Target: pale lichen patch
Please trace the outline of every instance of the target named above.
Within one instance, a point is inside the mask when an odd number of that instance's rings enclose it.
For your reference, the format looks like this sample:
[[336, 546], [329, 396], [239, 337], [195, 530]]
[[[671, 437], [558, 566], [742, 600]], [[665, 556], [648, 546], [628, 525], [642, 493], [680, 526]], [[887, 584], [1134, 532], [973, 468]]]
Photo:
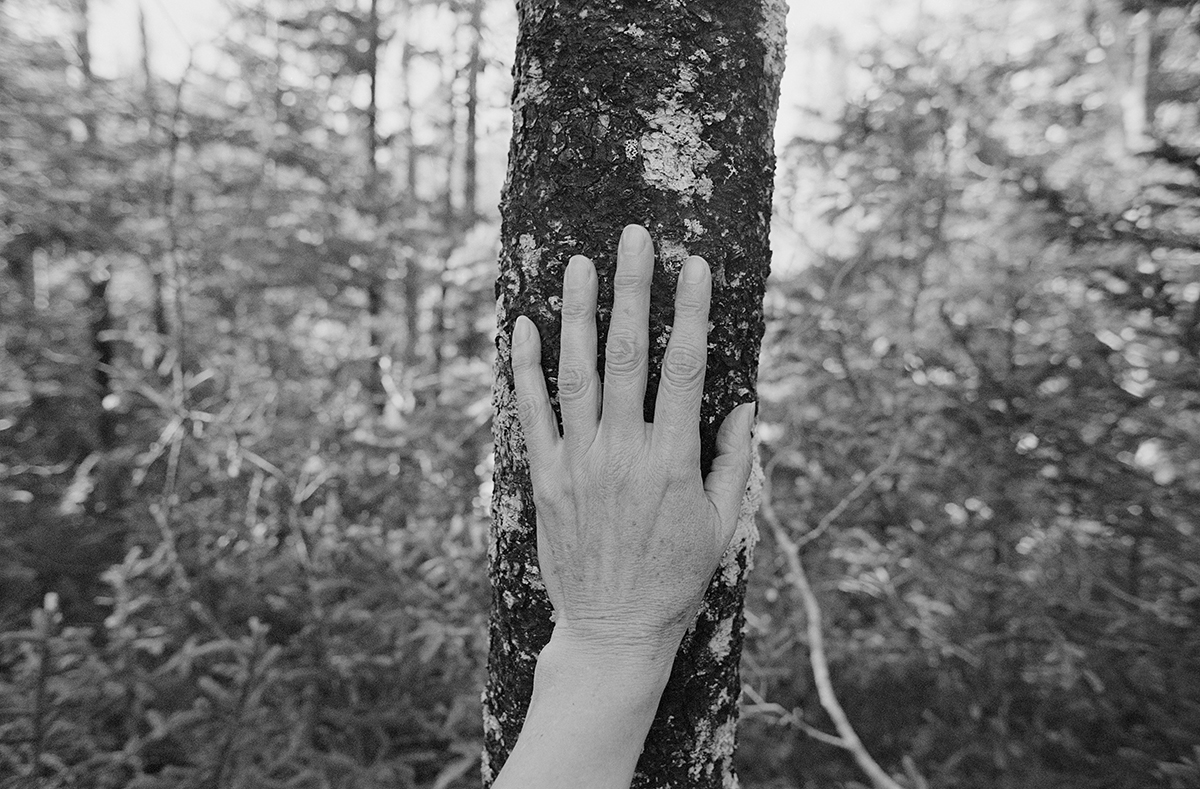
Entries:
[[527, 103], [541, 103], [549, 93], [550, 87], [549, 83], [544, 77], [540, 61], [532, 58], [520, 83], [520, 87], [513, 101], [514, 108], [518, 107]]
[[663, 263], [676, 267], [684, 261], [688, 256], [687, 248], [675, 241], [669, 239], [665, 239], [659, 243], [659, 256]]
[[522, 513], [524, 508], [522, 498], [515, 494], [504, 494], [493, 508], [495, 524], [498, 533], [502, 533], [511, 529], [518, 530], [522, 528]]
[[695, 742], [695, 753], [689, 760], [689, 777], [694, 781], [699, 781], [706, 773], [711, 774], [712, 764], [709, 760], [711, 753], [711, 745], [713, 740], [711, 723], [706, 719], [700, 719], [696, 725]]
[[724, 755], [733, 753], [736, 740], [736, 728], [737, 722], [736, 718], [732, 718], [719, 726], [714, 733], [713, 740], [713, 749], [715, 753]]
[[491, 765], [489, 754], [486, 749], [482, 752], [481, 761], [481, 775], [484, 786], [489, 786], [494, 782], [495, 778]]
[[[735, 748], [737, 719], [733, 716], [715, 728], [709, 720], [703, 719], [697, 722], [695, 738], [693, 742], [694, 754], [689, 761], [689, 777], [696, 782], [711, 776], [719, 764], [726, 766], [731, 759]], [[727, 769], [723, 771], [723, 786], [728, 786], [732, 771]], [[737, 786], [735, 777], [733, 785]]]
[[704, 172], [717, 157], [717, 152], [700, 137], [704, 126], [701, 116], [682, 107], [676, 99], [670, 99], [652, 113], [642, 113], [652, 129], [643, 134], [640, 141], [643, 160], [643, 176], [646, 182], [665, 191], [671, 191], [687, 196], [697, 195], [706, 200], [712, 196], [713, 182]]
[[682, 92], [694, 92], [696, 88], [699, 74], [695, 68], [690, 65], [685, 63], [680, 66], [676, 85], [676, 89]]
[[518, 240], [518, 263], [530, 278], [535, 277], [540, 269], [544, 250], [538, 247], [532, 234], [527, 233], [521, 235]]
[[[772, 96], [777, 97], [781, 78], [784, 70], [787, 41], [786, 20], [788, 9], [787, 0], [762, 0], [762, 22], [757, 34], [764, 47], [764, 73], [770, 86], [769, 91]], [[778, 98], [768, 102], [766, 108], [768, 112], [767, 135], [771, 134], [775, 124], [778, 106]]]
[[711, 124], [714, 114], [703, 115], [685, 105], [684, 96], [697, 90], [699, 77], [698, 69], [685, 62], [679, 67], [674, 85], [655, 96], [659, 106], [652, 111], [640, 110], [650, 129], [641, 135], [640, 146], [643, 162], [643, 178], [649, 184], [665, 191], [676, 192], [688, 199], [696, 195], [707, 201], [713, 193], [713, 180], [704, 172], [720, 154], [701, 137], [707, 122]]
[[[511, 105], [514, 138], [519, 140], [522, 136], [524, 124], [524, 115], [523, 110], [526, 105], [534, 105], [544, 102], [550, 91], [550, 84], [544, 77], [541, 63], [536, 59], [531, 59], [526, 68], [517, 81], [517, 89]], [[512, 161], [509, 167], [511, 177]]]
[[500, 719], [486, 707], [487, 698], [485, 694], [483, 698], [485, 705], [483, 716], [483, 722], [485, 735], [499, 736], [502, 735], [502, 727]]
[[713, 635], [709, 640], [708, 647], [714, 659], [719, 661], [725, 659], [730, 653], [732, 649], [733, 633], [733, 617], [727, 617], [718, 622]]
[[700, 237], [705, 233], [705, 229], [698, 219], [690, 218], [685, 218], [684, 223], [686, 233], [688, 238], [692, 239]]

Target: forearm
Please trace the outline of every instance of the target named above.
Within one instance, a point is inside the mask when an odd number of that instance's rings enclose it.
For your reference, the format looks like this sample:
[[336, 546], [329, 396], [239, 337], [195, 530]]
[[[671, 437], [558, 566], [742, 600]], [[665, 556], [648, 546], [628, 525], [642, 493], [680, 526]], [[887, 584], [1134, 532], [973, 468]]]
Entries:
[[494, 785], [494, 789], [560, 789], [565, 786], [586, 789], [628, 788], [670, 670], [670, 655], [646, 656], [597, 655], [553, 637], [538, 659], [532, 699], [519, 739]]

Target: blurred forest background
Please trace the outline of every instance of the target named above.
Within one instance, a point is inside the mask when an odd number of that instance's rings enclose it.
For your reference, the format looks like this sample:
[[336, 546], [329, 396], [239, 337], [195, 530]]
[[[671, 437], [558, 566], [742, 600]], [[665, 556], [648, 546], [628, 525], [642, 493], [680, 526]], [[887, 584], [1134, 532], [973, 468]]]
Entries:
[[[485, 645], [492, 294], [516, 13], [504, 0], [268, 0], [214, 5], [213, 36], [201, 46], [185, 23], [159, 36], [170, 0], [150, 0], [123, 39], [124, 66], [105, 70], [93, 54], [114, 0], [0, 0], [0, 787], [476, 787]], [[905, 6], [907, 23], [794, 26], [778, 138], [776, 250], [761, 378], [761, 435], [769, 485], [748, 609], [739, 769], [745, 787], [856, 787], [867, 780], [832, 737], [810, 665], [827, 661], [836, 695], [869, 752], [904, 785], [915, 787], [1200, 787], [1200, 4], [1194, 0], [961, 0], [948, 10]], [[181, 65], [170, 73], [156, 65], [168, 49]], [[812, 638], [817, 602], [825, 641]]]

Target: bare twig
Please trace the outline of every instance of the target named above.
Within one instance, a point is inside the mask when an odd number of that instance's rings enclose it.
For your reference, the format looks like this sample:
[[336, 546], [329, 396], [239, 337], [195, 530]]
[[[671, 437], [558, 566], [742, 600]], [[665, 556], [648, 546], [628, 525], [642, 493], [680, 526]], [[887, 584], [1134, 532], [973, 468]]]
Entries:
[[898, 459], [901, 448], [901, 441], [899, 436], [894, 442], [886, 459], [872, 470], [842, 499], [818, 522], [817, 526], [799, 537], [796, 542], [797, 548], [801, 550], [824, 534], [838, 517], [844, 513], [848, 506], [865, 493], [877, 478], [884, 472]]
[[847, 749], [847, 743], [839, 737], [827, 733], [808, 724], [804, 719], [803, 709], [797, 708], [789, 710], [777, 703], [766, 701], [752, 686], [744, 685], [743, 692], [753, 703], [744, 708], [748, 714], [761, 714], [775, 717], [775, 722], [781, 725], [792, 726], [802, 731], [814, 739], [838, 748]]
[[[805, 609], [807, 634], [811, 666], [821, 705], [834, 723], [838, 736], [833, 736], [812, 727], [802, 721], [796, 721], [808, 736], [850, 752], [859, 766], [872, 782], [876, 789], [903, 789], [900, 785], [880, 767], [864, 746], [837, 699], [832, 683], [824, 644], [819, 603], [812, 589], [803, 566], [801, 551], [802, 544], [790, 536], [775, 512], [771, 501], [769, 484], [764, 484], [761, 510], [788, 564], [789, 571], [788, 580], [801, 597]], [[869, 474], [823, 518], [817, 528], [804, 535], [804, 544], [811, 543], [859, 496], [865, 491], [873, 479], [895, 460], [899, 450], [898, 440], [887, 459]]]
[[47, 595], [43, 607], [34, 611], [34, 622], [37, 635], [37, 668], [34, 691], [31, 740], [32, 744], [32, 759], [30, 775], [35, 778], [41, 775], [42, 759], [45, 749], [48, 718], [47, 709], [47, 684], [51, 669], [50, 664], [52, 657], [51, 640], [55, 634], [55, 621], [57, 613], [57, 597], [52, 595]]

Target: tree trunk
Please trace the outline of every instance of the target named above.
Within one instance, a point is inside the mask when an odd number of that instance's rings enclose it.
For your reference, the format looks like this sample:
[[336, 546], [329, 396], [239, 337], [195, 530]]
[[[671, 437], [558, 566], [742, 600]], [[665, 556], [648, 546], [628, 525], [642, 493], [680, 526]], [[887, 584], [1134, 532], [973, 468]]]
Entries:
[[[365, 388], [374, 411], [381, 415], [387, 406], [387, 393], [383, 378], [390, 364], [386, 357], [382, 328], [386, 303], [384, 260], [388, 253], [386, 245], [377, 242], [369, 257], [366, 275], [367, 307], [369, 328], [370, 366]], [[379, 52], [381, 45], [378, 0], [370, 0], [368, 20], [369, 36], [367, 58], [369, 86], [369, 100], [366, 115], [366, 144], [367, 184], [365, 192], [369, 213], [375, 218], [377, 225], [383, 220], [379, 196], [380, 178], [378, 163], [378, 102]]]
[[[159, 109], [156, 93], [156, 87], [151, 63], [150, 42], [147, 28], [144, 4], [138, 3], [138, 29], [141, 48], [141, 64], [146, 115], [149, 123], [148, 141], [151, 146], [157, 146], [158, 142]], [[166, 342], [170, 332], [167, 307], [165, 301], [165, 281], [161, 254], [152, 254], [145, 260], [151, 277], [152, 303], [152, 320], [158, 341], [162, 343]], [[156, 368], [162, 357], [161, 350], [155, 357]], [[156, 206], [160, 203], [161, 197], [156, 197], [152, 204]]]
[[[451, 66], [447, 82], [447, 96], [448, 110], [445, 134], [447, 142], [445, 166], [445, 189], [443, 194], [442, 215], [446, 242], [434, 285], [437, 295], [433, 310], [430, 333], [433, 393], [428, 399], [436, 403], [441, 398], [443, 370], [445, 359], [446, 321], [447, 300], [449, 295], [448, 278], [451, 256], [464, 237], [464, 227], [455, 203], [454, 187], [457, 156], [458, 111], [456, 100], [456, 88], [461, 72]], [[450, 58], [451, 65], [457, 60], [457, 51], [453, 51]]]
[[[400, 133], [400, 143], [404, 152], [403, 189], [409, 207], [407, 211], [415, 213], [418, 200], [416, 193], [417, 173], [417, 149], [413, 134], [414, 115], [410, 68], [413, 55], [413, 48], [408, 38], [409, 32], [413, 25], [413, 11], [411, 3], [404, 3], [404, 19], [400, 25], [401, 48], [399, 82], [401, 87], [401, 109], [404, 125]], [[420, 358], [418, 353], [420, 296], [422, 291], [423, 273], [417, 249], [411, 243], [406, 245], [403, 253], [402, 292], [404, 315], [404, 337], [400, 354], [406, 379], [411, 384], [416, 378], [416, 369]]]
[[[595, 261], [600, 279], [599, 331], [603, 338], [609, 322], [616, 243], [624, 224], [645, 224], [656, 241], [658, 256], [651, 309], [651, 370], [645, 410], [650, 420], [673, 308], [674, 284], [682, 261], [690, 254], [704, 255], [713, 270], [712, 324], [701, 426], [703, 471], [714, 456], [716, 427], [732, 407], [755, 397], [758, 353], [763, 330], [762, 298], [770, 259], [768, 237], [774, 160], [772, 135], [784, 49], [785, 0], [652, 2], [626, 5], [605, 0], [520, 0], [513, 104], [514, 128], [504, 195], [494, 399], [495, 472], [490, 573], [493, 589], [490, 630], [489, 680], [484, 699], [486, 746], [484, 778], [489, 785], [516, 742], [530, 697], [535, 659], [551, 633], [550, 606], [537, 570], [535, 524], [527, 464], [513, 397], [509, 340], [516, 317], [524, 313], [540, 326], [549, 391], [556, 403], [559, 314], [563, 269], [571, 254], [586, 254]], [[734, 542], [710, 586], [696, 623], [684, 638], [634, 780], [634, 787], [727, 787], [736, 785], [732, 762], [739, 695], [744, 590], [756, 533], [753, 519], [762, 472], [755, 471]]]
[[[104, 259], [105, 249], [98, 249], [95, 254], [76, 253], [88, 261], [88, 271], [83, 275], [87, 285], [86, 309], [91, 348], [95, 356], [92, 375], [95, 403], [97, 444], [100, 449], [109, 450], [115, 445], [115, 416], [107, 399], [112, 392], [110, 371], [115, 358], [115, 346], [109, 335], [113, 323], [108, 296], [110, 277], [109, 265]], [[80, 69], [83, 77], [84, 107], [82, 118], [86, 131], [82, 155], [90, 158], [96, 156], [99, 143], [95, 102], [95, 77], [92, 70], [92, 59], [90, 47], [90, 17], [89, 0], [78, 0], [76, 7], [77, 17], [76, 46]]]
[[1142, 10], [1133, 15], [1128, 23], [1129, 35], [1132, 41], [1128, 82], [1123, 99], [1124, 127], [1126, 146], [1129, 151], [1139, 153], [1148, 148], [1148, 128], [1150, 117], [1147, 97], [1151, 68], [1151, 56], [1154, 16], [1150, 10]]
[[99, 448], [105, 450], [112, 449], [116, 442], [116, 416], [107, 398], [112, 394], [111, 370], [115, 360], [114, 344], [109, 337], [113, 324], [111, 312], [107, 296], [111, 275], [108, 263], [99, 257], [92, 261], [89, 283], [87, 306], [91, 344], [95, 360], [92, 375], [96, 401], [97, 438]]
[[462, 224], [466, 230], [474, 225], [477, 218], [478, 166], [477, 144], [478, 88], [479, 75], [482, 69], [481, 47], [483, 30], [482, 25], [483, 0], [471, 0], [469, 27], [471, 39], [468, 58], [465, 105], [466, 109], [464, 156], [464, 174]]

